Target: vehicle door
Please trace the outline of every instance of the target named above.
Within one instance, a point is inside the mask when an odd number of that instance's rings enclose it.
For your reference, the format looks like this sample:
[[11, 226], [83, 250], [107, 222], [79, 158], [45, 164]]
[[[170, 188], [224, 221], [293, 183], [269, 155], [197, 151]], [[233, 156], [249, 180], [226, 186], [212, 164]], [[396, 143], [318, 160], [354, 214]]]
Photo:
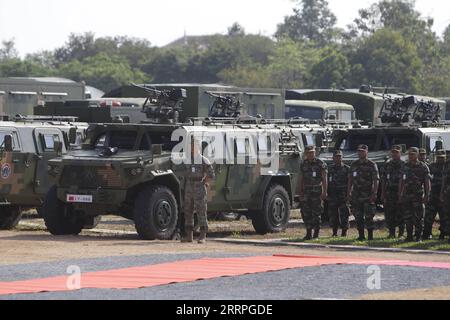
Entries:
[[35, 178], [35, 182], [34, 187], [37, 194], [45, 195], [51, 186], [50, 178], [48, 172], [48, 161], [58, 156], [54, 149], [54, 145], [55, 141], [63, 142], [63, 148], [62, 153], [66, 153], [66, 146], [62, 131], [56, 128], [35, 128], [33, 135], [34, 140], [37, 150], [37, 160]]
[[[23, 146], [20, 139], [17, 129], [13, 127], [0, 127], [0, 145], [1, 143], [0, 152], [0, 192], [1, 196], [24, 194], [26, 186], [29, 186], [33, 178], [30, 172], [34, 168], [31, 168], [30, 154], [25, 152], [22, 150]], [[6, 151], [4, 147], [4, 140], [6, 135], [12, 135], [12, 151]]]

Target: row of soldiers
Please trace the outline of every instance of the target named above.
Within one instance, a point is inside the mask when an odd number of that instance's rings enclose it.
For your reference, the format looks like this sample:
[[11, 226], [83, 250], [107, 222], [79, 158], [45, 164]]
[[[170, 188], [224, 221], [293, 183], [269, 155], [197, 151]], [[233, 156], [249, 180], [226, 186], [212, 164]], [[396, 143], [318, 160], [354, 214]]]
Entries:
[[368, 159], [369, 149], [367, 145], [360, 145], [357, 150], [358, 154], [358, 159], [348, 166], [343, 163], [343, 154], [341, 150], [334, 151], [333, 162], [328, 168], [325, 162], [316, 157], [315, 146], [307, 146], [305, 159], [300, 166], [299, 194], [302, 216], [308, 232], [303, 240], [310, 240], [319, 237], [322, 216], [325, 200], [328, 206], [328, 214], [333, 231], [333, 236], [338, 236], [338, 228], [342, 228], [342, 236], [346, 238], [349, 225], [350, 206], [356, 221], [360, 241], [366, 240], [365, 232], [367, 228], [368, 240], [372, 240], [375, 226], [374, 221], [377, 205], [379, 185], [381, 182], [381, 200], [384, 207], [385, 221], [389, 231], [389, 238], [395, 238], [398, 227], [398, 237], [404, 237], [405, 226], [407, 234], [406, 238], [407, 242], [427, 240], [432, 237], [432, 228], [438, 213], [440, 218], [440, 240], [450, 235], [450, 161], [446, 162], [446, 153], [443, 149], [436, 152], [436, 161], [428, 165], [426, 161], [426, 151], [415, 147], [408, 149], [408, 161], [402, 161], [402, 146], [394, 145], [391, 150], [391, 158], [385, 164], [380, 174], [376, 163]]

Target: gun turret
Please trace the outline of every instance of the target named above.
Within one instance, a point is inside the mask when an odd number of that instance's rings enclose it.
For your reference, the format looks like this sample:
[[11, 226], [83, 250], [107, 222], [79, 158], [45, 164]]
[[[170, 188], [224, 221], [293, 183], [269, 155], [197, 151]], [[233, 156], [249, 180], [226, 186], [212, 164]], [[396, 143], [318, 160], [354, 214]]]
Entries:
[[415, 96], [397, 97], [393, 98], [389, 95], [382, 95], [385, 100], [382, 108], [379, 117], [384, 124], [388, 123], [393, 124], [400, 124], [404, 123], [409, 124], [413, 122], [420, 123], [425, 121], [438, 122], [440, 121], [441, 113], [441, 106], [431, 101], [420, 100], [419, 102]]
[[240, 116], [243, 105], [236, 97], [230, 95], [224, 96], [216, 94], [210, 92], [206, 92], [212, 97], [215, 98], [209, 112], [209, 117], [218, 118], [237, 118]]
[[186, 89], [159, 90], [145, 86], [140, 86], [135, 84], [131, 84], [136, 87], [144, 90], [149, 94], [144, 103], [142, 112], [146, 114], [148, 119], [155, 123], [179, 123], [179, 115], [182, 110], [182, 102], [187, 98]]

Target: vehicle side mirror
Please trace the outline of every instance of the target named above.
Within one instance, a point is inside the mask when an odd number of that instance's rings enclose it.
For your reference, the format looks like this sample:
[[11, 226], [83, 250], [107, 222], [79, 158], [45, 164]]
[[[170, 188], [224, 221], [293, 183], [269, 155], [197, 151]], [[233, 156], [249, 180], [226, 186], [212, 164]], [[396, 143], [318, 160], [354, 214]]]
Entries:
[[58, 154], [56, 155], [61, 155], [62, 153], [63, 147], [63, 143], [60, 141], [54, 141], [54, 151]]
[[404, 154], [407, 152], [407, 148], [405, 144], [402, 144], [401, 147], [403, 155]]
[[5, 135], [3, 143], [4, 148], [5, 152], [12, 152], [13, 150], [13, 148], [12, 135]]
[[76, 128], [70, 128], [69, 131], [69, 143], [71, 144], [75, 144], [76, 142], [77, 136], [77, 132]]
[[439, 140], [437, 142], [436, 140], [435, 147], [435, 151], [444, 149], [443, 145], [443, 141]]

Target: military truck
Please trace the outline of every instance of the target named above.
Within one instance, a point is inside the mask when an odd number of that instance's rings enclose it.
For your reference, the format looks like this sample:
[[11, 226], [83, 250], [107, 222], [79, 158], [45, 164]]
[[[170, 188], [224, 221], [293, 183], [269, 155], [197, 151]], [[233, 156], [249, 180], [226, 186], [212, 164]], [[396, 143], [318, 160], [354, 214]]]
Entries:
[[[387, 100], [402, 99], [409, 96], [396, 91], [391, 91], [387, 89], [381, 93], [375, 91], [369, 86], [361, 86], [361, 89], [355, 89], [327, 90], [323, 89], [311, 90], [286, 90], [286, 100], [308, 100], [331, 101], [349, 104], [353, 106], [355, 110], [357, 120], [361, 120], [364, 124], [379, 125], [383, 124], [379, 115], [383, 106]], [[440, 112], [441, 119], [445, 119], [445, 101], [435, 98], [415, 95], [416, 99], [426, 103], [430, 101], [440, 106], [441, 114]]]
[[37, 105], [41, 105], [46, 101], [61, 102], [61, 101], [77, 99], [85, 99], [85, 85], [82, 83], [78, 83], [68, 79], [58, 78], [18, 78], [13, 77], [11, 78], [0, 78], [0, 115], [14, 116], [20, 114], [27, 116], [33, 115], [33, 108]]
[[287, 100], [285, 103], [286, 107], [286, 111], [285, 115], [286, 119], [299, 117], [311, 120], [321, 120], [325, 122], [328, 121], [350, 122], [355, 121], [355, 111], [352, 105], [342, 103], [322, 101], [306, 100]]
[[39, 209], [50, 186], [47, 164], [48, 160], [58, 155], [55, 149], [57, 142], [61, 144], [61, 154], [65, 154], [70, 150], [80, 147], [88, 125], [84, 123], [74, 123], [52, 119], [48, 120], [42, 118], [39, 120], [22, 117], [14, 121], [4, 121], [0, 122], [0, 209], [0, 229], [10, 229], [15, 227], [19, 221], [24, 210], [32, 208]]
[[188, 118], [203, 117], [213, 117], [213, 104], [217, 100], [217, 96], [232, 97], [243, 105], [242, 111], [240, 115], [260, 116], [266, 119], [284, 119], [284, 114], [285, 110], [284, 99], [285, 91], [280, 89], [266, 89], [244, 88], [214, 84], [210, 85], [200, 84], [142, 84], [138, 86], [131, 84], [113, 90], [105, 94], [103, 98], [136, 98], [147, 97], [148, 92], [144, 88], [151, 88], [159, 90], [170, 90], [174, 88], [182, 89], [186, 89], [187, 97], [183, 104], [183, 112], [180, 113], [180, 122], [185, 122]]
[[[54, 178], [55, 184], [47, 194], [43, 207], [43, 216], [48, 229], [53, 235], [80, 234], [85, 219], [107, 214], [118, 215], [134, 221], [137, 232], [142, 239], [171, 239], [183, 218], [184, 174], [190, 167], [176, 161], [191, 157], [185, 157], [190, 148], [190, 140], [194, 138], [203, 141], [205, 153], [214, 163], [216, 178], [209, 193], [208, 212], [239, 212], [250, 218], [257, 233], [262, 234], [283, 231], [287, 226], [291, 207], [295, 206], [299, 165], [305, 145], [315, 143], [320, 146], [323, 139], [322, 128], [289, 121], [282, 122], [242, 117], [238, 119], [219, 120], [209, 119], [191, 119], [189, 124], [91, 124], [82, 150], [70, 152], [49, 161], [49, 174]], [[258, 150], [257, 158], [252, 151]]]

